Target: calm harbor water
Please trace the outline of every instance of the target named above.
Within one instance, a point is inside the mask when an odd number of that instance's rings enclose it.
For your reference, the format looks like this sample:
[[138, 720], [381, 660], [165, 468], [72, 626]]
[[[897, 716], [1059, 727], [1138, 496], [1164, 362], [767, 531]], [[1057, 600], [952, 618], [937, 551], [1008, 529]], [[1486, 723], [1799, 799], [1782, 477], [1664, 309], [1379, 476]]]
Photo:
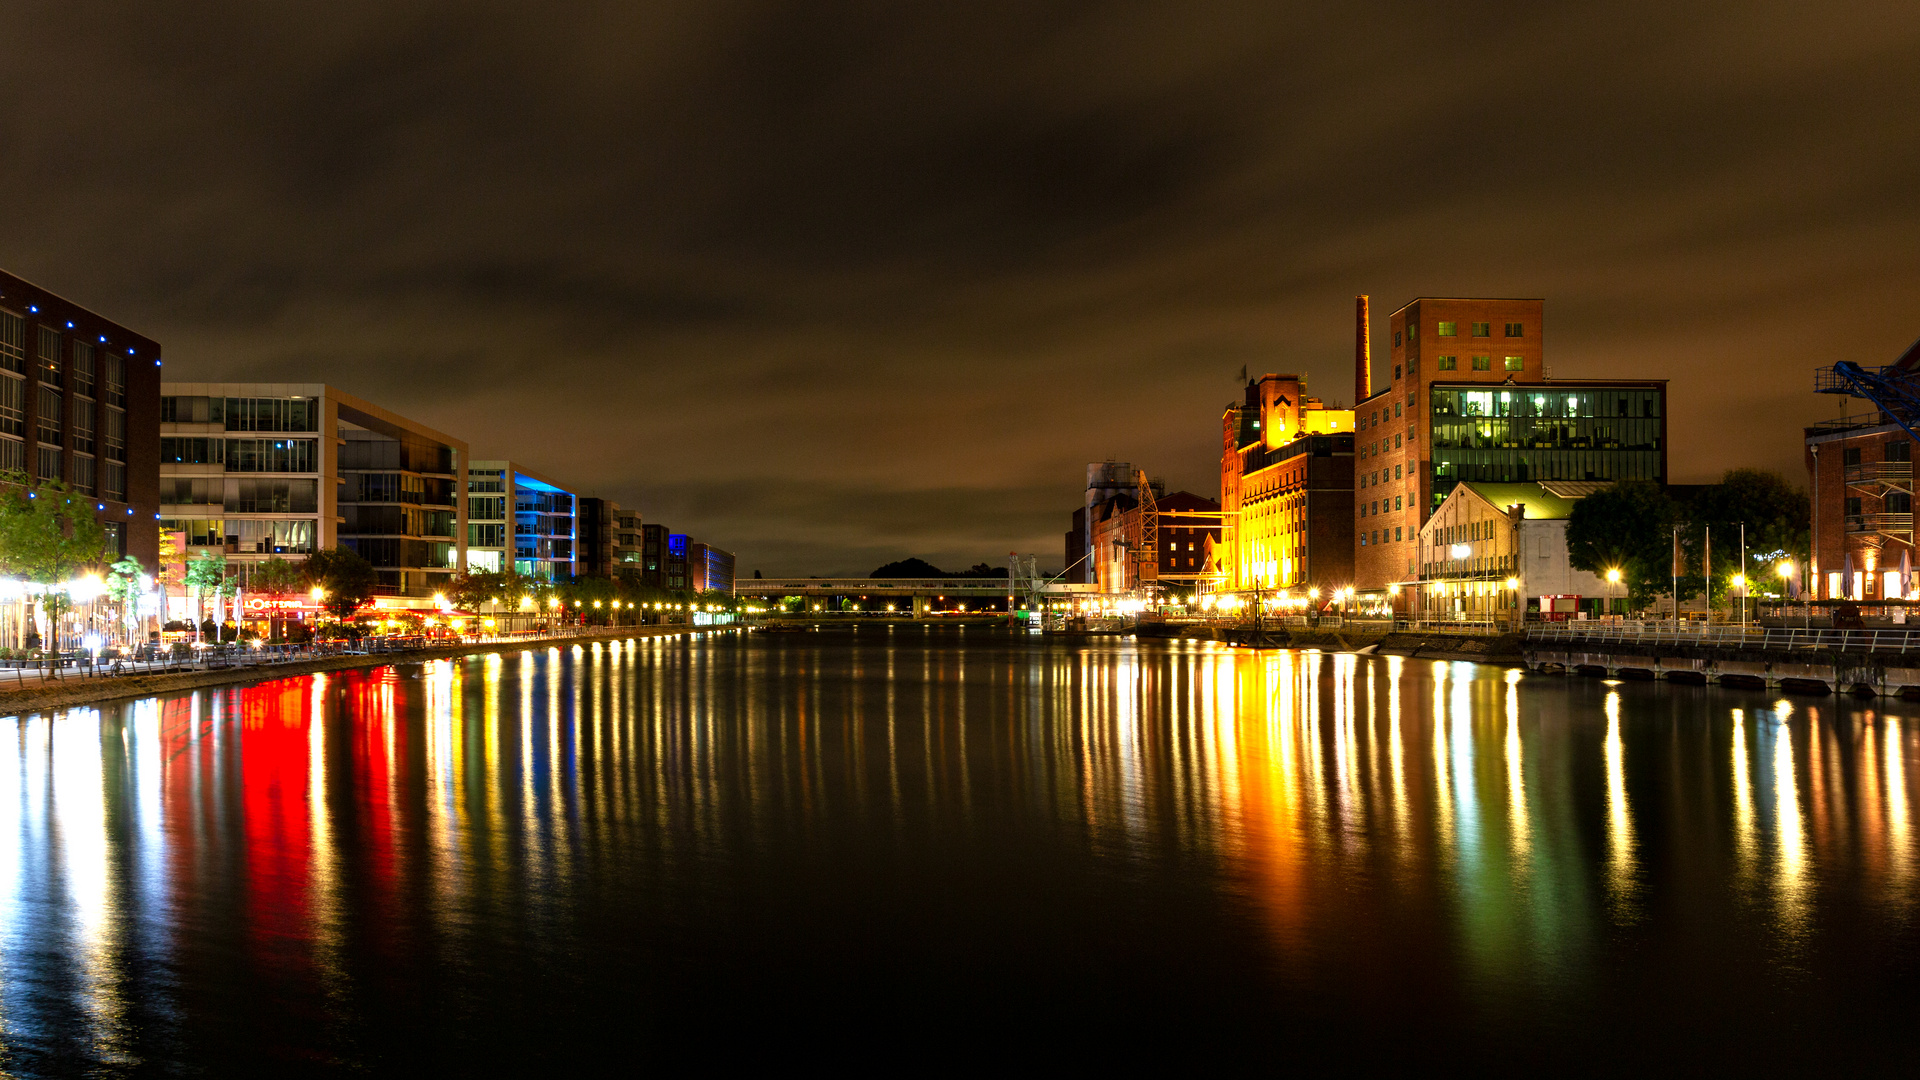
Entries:
[[1911, 1063], [1920, 993], [1919, 707], [1540, 676], [1472, 665], [1305, 653], [1231, 651], [1210, 644], [1054, 643], [964, 631], [885, 630], [623, 642], [286, 680], [0, 722], [0, 1070], [16, 1075], [450, 1070], [466, 1065], [572, 1067], [831, 1061], [901, 1067], [1255, 1059], [1269, 1066], [1473, 1061], [1501, 1070], [1556, 1065], [1787, 1069]]

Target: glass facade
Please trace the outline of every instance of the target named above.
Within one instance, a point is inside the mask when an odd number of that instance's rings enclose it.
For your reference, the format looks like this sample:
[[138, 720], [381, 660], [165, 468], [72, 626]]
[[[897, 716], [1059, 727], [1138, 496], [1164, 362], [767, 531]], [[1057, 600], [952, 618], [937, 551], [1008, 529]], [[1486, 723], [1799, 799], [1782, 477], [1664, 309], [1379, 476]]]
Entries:
[[1545, 388], [1521, 386], [1465, 387], [1434, 386], [1431, 391], [1431, 493], [1436, 507], [1459, 481], [1506, 482], [1645, 479], [1664, 483], [1664, 396], [1662, 390], [1647, 388]]

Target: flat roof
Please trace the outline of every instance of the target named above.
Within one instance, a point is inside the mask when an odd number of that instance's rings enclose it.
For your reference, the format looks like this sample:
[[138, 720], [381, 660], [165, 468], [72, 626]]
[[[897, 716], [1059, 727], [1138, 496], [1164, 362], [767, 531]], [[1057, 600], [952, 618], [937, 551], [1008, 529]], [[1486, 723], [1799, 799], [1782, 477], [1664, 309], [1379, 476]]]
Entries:
[[162, 380], [160, 396], [200, 396], [280, 398], [306, 397], [332, 400], [344, 419], [357, 426], [396, 438], [404, 434], [433, 440], [459, 451], [464, 459], [469, 452], [466, 442], [412, 419], [323, 383], [211, 382], [177, 382]]
[[511, 459], [482, 459], [468, 461], [468, 470], [487, 470], [496, 469], [513, 474], [516, 485], [536, 490], [565, 494], [579, 498], [578, 493], [548, 476], [535, 470], [530, 469]]
[[1514, 302], [1545, 303], [1545, 297], [1464, 297], [1442, 296], [1418, 296], [1408, 301], [1392, 311], [1388, 316], [1398, 315], [1414, 304], [1427, 301], [1470, 302]]

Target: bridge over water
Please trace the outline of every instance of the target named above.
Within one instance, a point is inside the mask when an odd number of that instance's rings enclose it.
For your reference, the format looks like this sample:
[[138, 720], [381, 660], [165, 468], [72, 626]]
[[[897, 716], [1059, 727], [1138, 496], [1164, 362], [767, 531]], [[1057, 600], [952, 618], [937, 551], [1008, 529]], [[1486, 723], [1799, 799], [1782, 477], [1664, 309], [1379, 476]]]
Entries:
[[1017, 594], [1022, 601], [1034, 594], [1050, 599], [1093, 594], [1097, 586], [1056, 582], [1038, 586], [1021, 587], [1005, 577], [953, 578], [784, 578], [735, 579], [736, 595], [765, 597], [844, 598], [866, 603], [895, 604], [900, 612], [918, 617], [929, 613], [933, 601], [970, 601], [1007, 600]]

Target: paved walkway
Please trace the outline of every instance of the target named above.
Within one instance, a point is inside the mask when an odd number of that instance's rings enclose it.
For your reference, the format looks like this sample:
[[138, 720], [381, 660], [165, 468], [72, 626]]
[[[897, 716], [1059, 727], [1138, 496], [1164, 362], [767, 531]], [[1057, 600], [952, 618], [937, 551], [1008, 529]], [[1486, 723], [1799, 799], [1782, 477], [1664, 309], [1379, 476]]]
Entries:
[[5, 662], [35, 665], [0, 667], [0, 693], [91, 686], [107, 691], [114, 680], [139, 676], [217, 672], [245, 673], [247, 677], [272, 678], [275, 667], [308, 664], [317, 660], [353, 657], [374, 659], [391, 654], [395, 662], [407, 662], [424, 650], [456, 650], [470, 647], [481, 652], [491, 646], [677, 634], [697, 628], [677, 625], [572, 628], [564, 630], [503, 635], [465, 636], [457, 640], [418, 637], [362, 639], [359, 643], [334, 642], [296, 646], [284, 645], [193, 649], [187, 656], [149, 661], [109, 660], [93, 666], [71, 660], [62, 668], [51, 662]]

